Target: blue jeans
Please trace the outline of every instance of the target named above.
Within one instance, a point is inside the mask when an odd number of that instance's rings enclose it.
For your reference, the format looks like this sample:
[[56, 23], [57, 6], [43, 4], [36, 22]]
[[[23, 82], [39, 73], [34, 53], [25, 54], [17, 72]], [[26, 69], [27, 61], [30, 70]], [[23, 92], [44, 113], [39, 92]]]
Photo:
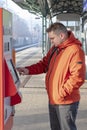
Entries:
[[50, 124], [51, 130], [77, 130], [75, 122], [78, 108], [79, 104], [79, 102], [75, 102], [75, 103], [64, 105], [53, 105], [49, 104], [49, 110]]

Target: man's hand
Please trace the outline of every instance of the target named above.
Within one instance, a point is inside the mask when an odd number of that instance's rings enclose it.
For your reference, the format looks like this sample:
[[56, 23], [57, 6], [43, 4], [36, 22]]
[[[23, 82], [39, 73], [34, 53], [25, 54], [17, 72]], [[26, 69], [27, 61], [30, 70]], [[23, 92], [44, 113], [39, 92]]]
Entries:
[[28, 75], [29, 74], [29, 70], [27, 68], [23, 67], [18, 67], [20, 68], [16, 68], [19, 73], [19, 75]]

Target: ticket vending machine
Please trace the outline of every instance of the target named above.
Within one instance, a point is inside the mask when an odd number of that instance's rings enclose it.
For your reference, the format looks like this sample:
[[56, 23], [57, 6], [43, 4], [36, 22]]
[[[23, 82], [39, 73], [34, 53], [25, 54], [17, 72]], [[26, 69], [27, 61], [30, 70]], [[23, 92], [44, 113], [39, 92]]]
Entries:
[[[12, 59], [12, 49], [13, 45], [12, 40], [12, 14], [6, 10], [1, 8], [0, 9], [0, 18], [1, 18], [0, 20], [2, 20], [0, 24], [3, 24], [0, 27], [1, 31], [0, 29], [0, 38], [1, 36], [2, 40], [0, 40], [2, 47], [2, 48], [0, 47], [1, 50], [0, 51], [2, 51], [2, 52], [1, 56], [2, 55], [0, 63], [0, 67], [1, 66], [3, 70], [2, 70], [3, 72], [1, 76], [2, 76], [0, 80], [0, 84], [3, 89], [0, 89], [1, 93], [0, 91], [0, 97], [5, 99], [3, 100], [2, 98], [2, 101], [0, 105], [0, 107], [4, 108], [4, 110], [0, 111], [4, 117], [0, 117], [1, 121], [2, 121], [1, 125], [3, 126], [0, 128], [2, 130], [7, 130], [7, 129], [11, 130], [12, 124], [12, 119], [10, 119], [11, 115], [15, 114], [14, 113], [14, 106], [18, 104], [19, 103], [21, 103], [21, 96], [22, 98], [20, 91], [19, 92], [20, 81], [17, 73], [16, 70], [15, 66]], [[4, 120], [4, 125], [2, 125], [3, 122], [2, 120]], [[4, 102], [4, 106], [3, 104]]]

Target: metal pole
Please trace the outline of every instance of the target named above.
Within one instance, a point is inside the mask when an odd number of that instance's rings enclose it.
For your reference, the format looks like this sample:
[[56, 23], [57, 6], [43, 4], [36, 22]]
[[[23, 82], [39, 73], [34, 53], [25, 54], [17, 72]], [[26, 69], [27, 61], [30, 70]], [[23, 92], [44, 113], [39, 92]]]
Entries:
[[0, 8], [0, 130], [4, 130], [4, 82], [3, 79], [4, 81], [3, 75], [4, 77], [3, 71], [4, 73], [3, 66], [3, 61], [4, 63], [3, 58], [3, 10], [4, 9]]
[[46, 26], [47, 22], [46, 21], [46, 17], [42, 17], [42, 51], [43, 57], [45, 55], [46, 45]]

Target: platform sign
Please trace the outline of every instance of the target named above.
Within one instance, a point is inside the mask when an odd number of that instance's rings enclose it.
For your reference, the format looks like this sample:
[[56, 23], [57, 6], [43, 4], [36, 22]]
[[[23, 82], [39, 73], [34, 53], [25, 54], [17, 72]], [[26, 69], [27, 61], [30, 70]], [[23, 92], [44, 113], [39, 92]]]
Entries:
[[83, 12], [86, 12], [87, 10], [87, 0], [83, 0]]

